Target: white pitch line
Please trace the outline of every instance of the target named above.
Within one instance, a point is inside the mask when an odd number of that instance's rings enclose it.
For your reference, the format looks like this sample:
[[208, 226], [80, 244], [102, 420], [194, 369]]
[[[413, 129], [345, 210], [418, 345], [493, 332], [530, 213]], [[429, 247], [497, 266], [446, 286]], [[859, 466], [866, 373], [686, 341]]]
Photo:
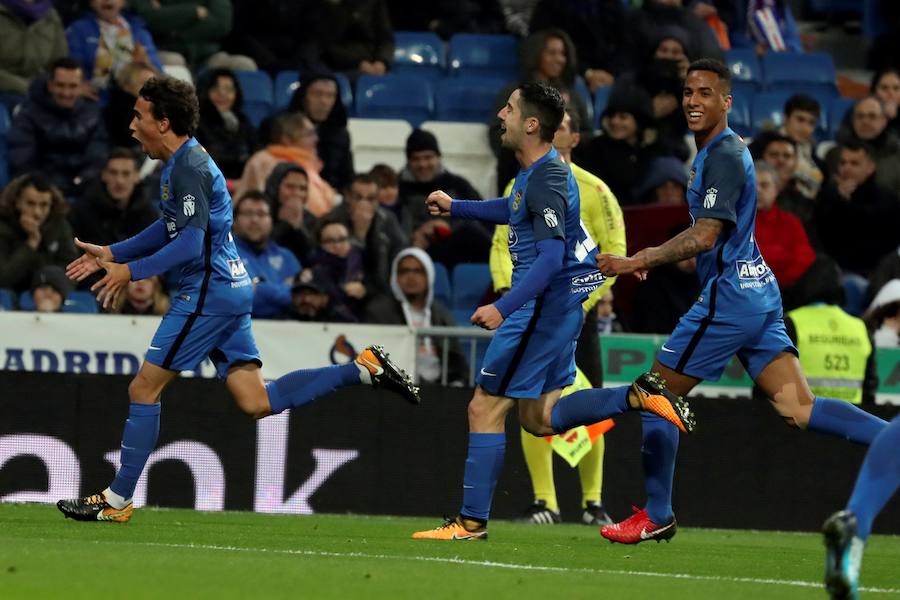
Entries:
[[[671, 579], [788, 586], [792, 587], [819, 588], [824, 587], [821, 582], [759, 578], [700, 575], [681, 573], [671, 573], [600, 569], [576, 568], [469, 560], [456, 557], [433, 557], [375, 554], [356, 552], [335, 552], [293, 549], [279, 549], [193, 544], [183, 544], [152, 542], [114, 542], [119, 543], [159, 547], [237, 552], [253, 552], [320, 557], [353, 558], [361, 558], [385, 560], [406, 560], [530, 571], [598, 574], [664, 578]], [[888, 594], [900, 594], [900, 589], [892, 588], [860, 587], [861, 592]], [[108, 540], [96, 543], [108, 544]]]

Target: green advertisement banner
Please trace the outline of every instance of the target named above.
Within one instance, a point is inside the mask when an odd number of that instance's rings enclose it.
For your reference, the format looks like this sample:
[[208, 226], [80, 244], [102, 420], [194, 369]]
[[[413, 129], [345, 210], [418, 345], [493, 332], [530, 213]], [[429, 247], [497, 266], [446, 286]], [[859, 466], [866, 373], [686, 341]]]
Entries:
[[[617, 385], [631, 382], [650, 367], [657, 351], [667, 338], [667, 336], [651, 335], [616, 334], [603, 337], [601, 343], [603, 359], [605, 385]], [[877, 348], [876, 362], [879, 379], [878, 402], [900, 404], [900, 349], [896, 348]], [[750, 396], [752, 382], [737, 357], [733, 357], [719, 381], [706, 383], [698, 387], [697, 392], [713, 395]]]

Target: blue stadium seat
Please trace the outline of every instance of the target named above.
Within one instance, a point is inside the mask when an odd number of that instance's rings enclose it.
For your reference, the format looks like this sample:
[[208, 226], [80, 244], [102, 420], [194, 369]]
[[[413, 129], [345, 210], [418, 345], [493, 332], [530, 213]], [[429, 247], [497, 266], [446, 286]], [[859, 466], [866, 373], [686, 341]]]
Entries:
[[409, 76], [388, 74], [384, 76], [361, 75], [357, 81], [356, 116], [363, 118], [380, 118], [405, 119], [415, 127], [422, 122], [431, 118], [434, 112], [434, 96], [430, 82]]
[[255, 127], [258, 127], [262, 120], [273, 112], [274, 102], [273, 83], [269, 75], [264, 71], [234, 71], [241, 86], [244, 102], [244, 112]]
[[0, 288], [0, 310], [10, 311], [15, 309], [15, 294], [12, 290], [5, 288]]
[[889, 25], [887, 21], [884, 17], [881, 8], [881, 2], [884, 0], [863, 0], [863, 5], [862, 26], [864, 36], [870, 39], [877, 37], [887, 31]]
[[833, 98], [829, 109], [828, 129], [830, 138], [835, 139], [845, 117], [848, 111], [852, 109], [856, 101], [854, 99], [842, 97]]
[[448, 58], [450, 73], [454, 76], [484, 76], [512, 80], [519, 77], [518, 42], [513, 35], [456, 34], [450, 38]]
[[452, 309], [475, 311], [480, 300], [493, 283], [488, 263], [460, 263], [454, 269], [452, 278], [453, 298]]
[[605, 86], [597, 89], [594, 93], [593, 107], [594, 117], [594, 130], [600, 129], [600, 123], [603, 113], [607, 106], [612, 86]]
[[443, 42], [436, 34], [429, 32], [395, 32], [394, 37], [395, 46], [391, 73], [409, 75], [427, 78], [434, 81], [442, 77], [446, 66], [445, 52]]
[[758, 89], [762, 87], [762, 69], [758, 58], [754, 50], [750, 48], [734, 48], [726, 52], [726, 61], [730, 71], [733, 82], [746, 82]]
[[[274, 106], [275, 110], [285, 109], [288, 106], [295, 91], [300, 86], [299, 77], [299, 72], [295, 70], [287, 70], [279, 72], [276, 76], [274, 83]], [[336, 73], [335, 76], [338, 86], [338, 92], [342, 102], [347, 110], [349, 114], [352, 110], [353, 98], [352, 89], [348, 79], [343, 73]]]
[[35, 305], [31, 293], [28, 289], [19, 294], [18, 302], [18, 306], [19, 310], [26, 311], [35, 311]]
[[9, 180], [9, 167], [7, 161], [5, 157], [0, 157], [0, 189], [4, 188]]
[[862, 8], [859, 0], [808, 0], [808, 8], [811, 12], [820, 13], [836, 12], [845, 13], [861, 16], [862, 12]]
[[783, 113], [784, 103], [791, 93], [783, 92], [769, 92], [759, 93], [754, 96], [752, 100], [750, 113], [753, 135], [756, 135], [765, 128], [773, 126], [778, 127], [782, 126], [783, 122]]
[[74, 291], [69, 294], [65, 300], [63, 308], [63, 313], [74, 313], [95, 314], [99, 312], [97, 302], [95, 297], [90, 291]]
[[752, 136], [753, 130], [751, 115], [751, 107], [754, 95], [748, 91], [741, 91], [737, 89], [732, 85], [732, 107], [728, 117], [729, 126], [739, 135], [743, 137]]
[[449, 308], [451, 304], [451, 287], [449, 273], [446, 267], [441, 263], [434, 263], [435, 274], [434, 287], [434, 298], [441, 301], [445, 306]]
[[481, 77], [444, 78], [438, 82], [435, 100], [436, 106], [435, 119], [442, 121], [452, 121], [486, 123], [494, 117], [497, 107], [495, 103], [499, 93], [509, 81], [500, 79]]
[[783, 90], [798, 92], [806, 89], [819, 88], [837, 95], [835, 66], [830, 55], [826, 53], [811, 53], [801, 54], [786, 52], [770, 52], [763, 56], [762, 63], [765, 86], [768, 91]]
[[354, 108], [354, 99], [352, 87], [347, 76], [342, 73], [335, 73], [335, 77], [337, 81], [339, 90], [340, 97], [348, 113], [348, 116], [353, 116]]

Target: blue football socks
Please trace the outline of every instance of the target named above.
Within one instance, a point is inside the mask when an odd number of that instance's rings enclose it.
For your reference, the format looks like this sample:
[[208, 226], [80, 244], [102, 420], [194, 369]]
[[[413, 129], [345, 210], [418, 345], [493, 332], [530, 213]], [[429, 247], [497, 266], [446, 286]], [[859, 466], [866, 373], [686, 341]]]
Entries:
[[673, 519], [672, 494], [676, 457], [679, 441], [679, 431], [675, 425], [652, 413], [642, 412], [643, 439], [641, 450], [647, 496], [646, 509], [649, 517], [655, 524], [662, 525], [669, 523]]
[[487, 522], [489, 518], [493, 493], [503, 466], [505, 452], [506, 438], [506, 433], [470, 433], [467, 459], [465, 465], [463, 491], [463, 505], [460, 513], [461, 517]]
[[272, 414], [277, 414], [289, 408], [301, 406], [338, 388], [361, 383], [361, 372], [355, 362], [345, 364], [319, 368], [293, 371], [267, 384], [266, 388]]
[[844, 438], [855, 443], [869, 445], [882, 430], [887, 426], [887, 422], [871, 414], [848, 402], [826, 398], [816, 397], [812, 409], [807, 428], [811, 430]]
[[114, 480], [110, 486], [111, 490], [127, 501], [132, 498], [138, 480], [151, 453], [156, 445], [159, 431], [160, 403], [150, 404], [131, 403], [122, 438], [120, 457], [121, 466]]
[[869, 537], [874, 519], [898, 488], [900, 484], [900, 430], [900, 416], [898, 416], [881, 432], [871, 444], [858, 476], [853, 492], [847, 507], [856, 516], [859, 536], [864, 541]]
[[580, 425], [589, 425], [615, 416], [629, 410], [628, 395], [631, 385], [611, 388], [595, 388], [577, 391], [560, 398], [551, 411], [551, 426], [556, 433], [562, 433]]

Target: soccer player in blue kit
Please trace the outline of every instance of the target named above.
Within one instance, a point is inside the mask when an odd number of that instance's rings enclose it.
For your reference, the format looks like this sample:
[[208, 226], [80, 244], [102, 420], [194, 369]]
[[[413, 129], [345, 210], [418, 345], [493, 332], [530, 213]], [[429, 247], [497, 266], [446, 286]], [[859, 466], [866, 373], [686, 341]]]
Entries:
[[[494, 304], [479, 307], [471, 318], [472, 323], [496, 332], [487, 350], [468, 411], [470, 433], [463, 488], [463, 506], [459, 513], [434, 529], [413, 533], [414, 539], [463, 540], [485, 540], [493, 493], [503, 464], [505, 449], [505, 417], [516, 403], [521, 426], [534, 435], [550, 435], [564, 431], [551, 426], [551, 413], [564, 387], [572, 383], [575, 376], [574, 349], [583, 321], [582, 301], [605, 280], [595, 268], [596, 247], [580, 220], [580, 198], [575, 178], [552, 146], [553, 136], [563, 118], [565, 105], [558, 90], [543, 83], [528, 83], [515, 90], [498, 116], [502, 123], [502, 144], [516, 153], [521, 166], [509, 197], [483, 201], [457, 200], [438, 190], [425, 199], [431, 215], [478, 219], [497, 224], [509, 224], [509, 247], [513, 262], [512, 289]], [[652, 378], [647, 378], [641, 389], [644, 409], [655, 410], [682, 426], [691, 425], [686, 406], [677, 398], [675, 407]]]
[[[686, 196], [693, 226], [658, 247], [649, 247], [628, 258], [602, 254], [596, 259], [601, 272], [608, 276], [632, 273], [644, 280], [651, 268], [696, 256], [702, 295], [680, 321], [656, 357], [651, 371], [660, 375], [670, 392], [685, 397], [701, 380], [717, 380], [734, 354], [788, 425], [829, 434], [867, 445], [885, 428], [886, 422], [844, 401], [816, 397], [809, 389], [794, 346], [785, 332], [779, 288], [754, 239], [756, 186], [752, 159], [743, 141], [727, 125], [727, 113], [732, 103], [729, 68], [717, 60], [702, 59], [690, 64], [683, 90], [682, 107], [697, 147]], [[672, 538], [677, 527], [670, 500], [679, 435], [675, 427], [655, 417], [644, 418], [642, 454], [648, 500], [646, 506], [622, 522], [602, 527], [601, 535], [615, 542], [631, 544]], [[584, 390], [571, 394], [560, 403], [553, 426], [564, 429], [609, 418], [629, 408], [628, 387]]]
[[93, 286], [105, 307], [115, 303], [129, 282], [173, 270], [179, 275], [178, 289], [150, 345], [144, 362], [128, 389], [131, 404], [121, 443], [121, 467], [107, 490], [83, 498], [59, 501], [57, 506], [66, 517], [84, 521], [128, 521], [133, 513], [132, 492], [156, 443], [159, 429], [160, 394], [181, 370], [193, 370], [208, 356], [242, 411], [257, 419], [308, 403], [339, 387], [365, 383], [393, 390], [412, 403], [419, 403], [418, 390], [377, 345], [368, 347], [351, 363], [315, 369], [294, 371], [266, 384], [261, 373], [262, 363], [251, 331], [250, 316], [254, 289], [232, 239], [232, 202], [220, 169], [192, 136], [199, 118], [198, 100], [191, 85], [170, 77], [155, 77], [145, 82], [135, 103], [131, 131], [148, 155], [165, 161], [161, 179], [161, 218], [133, 238], [106, 247], [75, 240], [85, 254], [67, 267], [67, 275], [78, 282], [103, 268], [107, 274]]

